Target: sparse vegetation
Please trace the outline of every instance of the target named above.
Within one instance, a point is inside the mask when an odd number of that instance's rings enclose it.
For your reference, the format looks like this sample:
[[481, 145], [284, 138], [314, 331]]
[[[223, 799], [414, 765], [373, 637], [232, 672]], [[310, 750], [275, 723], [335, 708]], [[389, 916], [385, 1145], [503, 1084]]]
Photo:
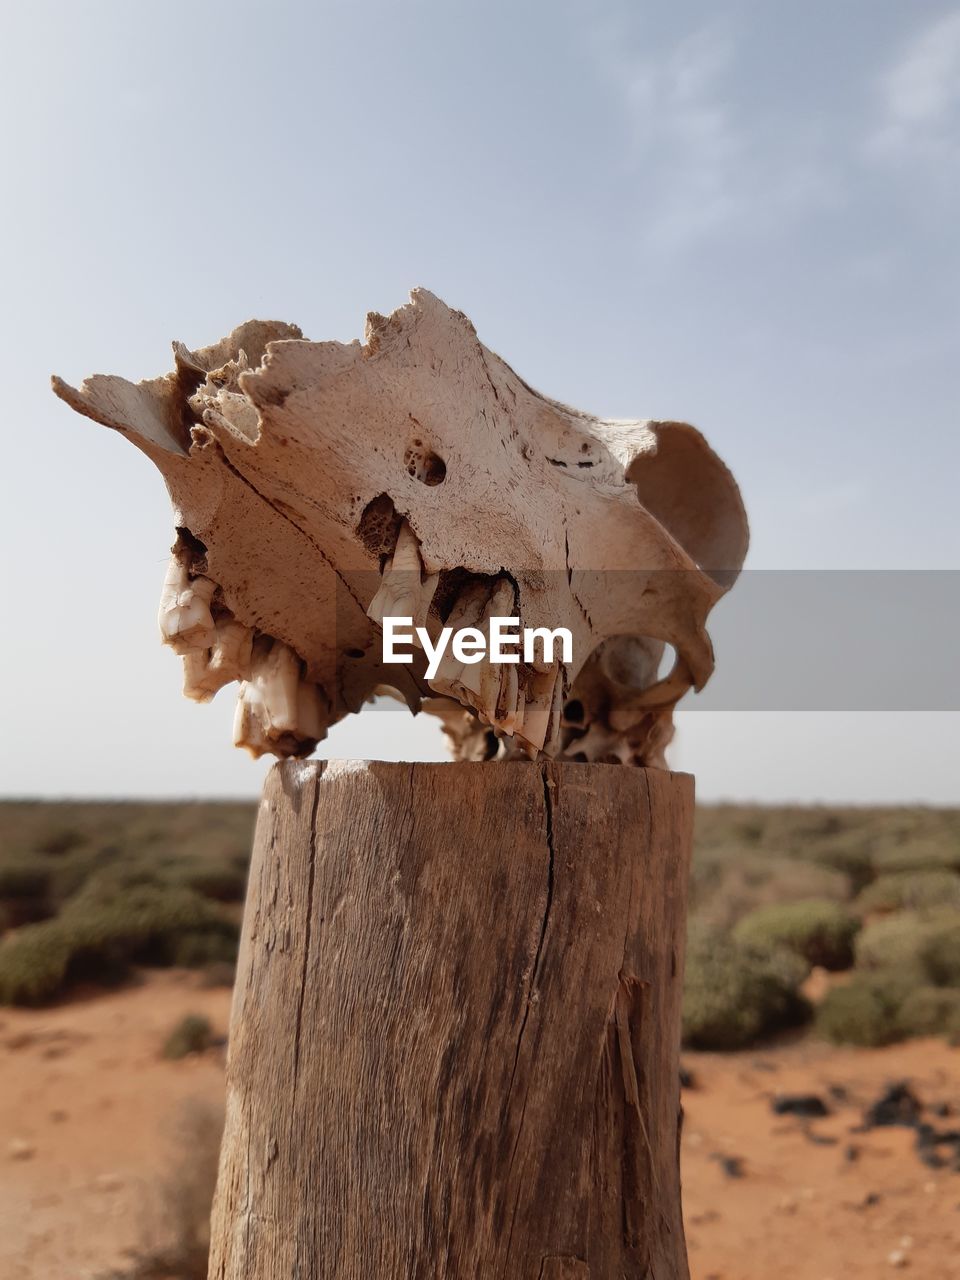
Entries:
[[[784, 946], [812, 963], [837, 970], [855, 966], [848, 980], [830, 990], [817, 1011], [816, 1028], [830, 1039], [857, 1044], [882, 1044], [916, 1034], [956, 1034], [954, 1016], [960, 978], [960, 810], [767, 808], [720, 806], [699, 809], [693, 873], [691, 938], [704, 926], [728, 930], [741, 952], [714, 948], [718, 968], [710, 973], [710, 954], [691, 944], [686, 1005], [688, 1040], [702, 1025], [711, 1028], [702, 1043], [711, 1047], [732, 1047], [776, 1028], [755, 1010], [765, 1007], [758, 994], [770, 988], [743, 976], [743, 947], [769, 961]], [[712, 1031], [718, 1017], [727, 1030]], [[858, 933], [857, 919], [868, 921]], [[715, 1011], [706, 1020], [702, 1009]]]
[[0, 805], [0, 935], [0, 1003], [35, 1004], [55, 999], [76, 982], [114, 983], [126, 977], [133, 966], [144, 964], [181, 964], [201, 968], [232, 963], [235, 954], [254, 811], [253, 806], [234, 804], [57, 804], [14, 802]]
[[221, 959], [236, 947], [238, 923], [226, 916], [220, 908], [189, 890], [159, 887], [147, 884], [99, 895], [86, 889], [68, 903], [58, 917], [15, 930], [0, 943], [0, 1004], [37, 1004], [54, 998], [72, 983], [85, 980], [111, 984], [123, 978], [134, 964], [170, 965], [182, 961], [189, 948], [202, 942], [205, 959]]
[[[687, 1044], [713, 1048], [738, 1048], [800, 1021], [810, 1012], [799, 990], [810, 965], [853, 969], [824, 998], [816, 1022], [823, 1035], [856, 1043], [877, 1043], [938, 1031], [953, 1036], [960, 983], [960, 810], [721, 806], [699, 808], [692, 879], [685, 1029]], [[255, 809], [254, 804], [64, 803], [11, 802], [0, 807], [0, 1002], [39, 1003], [58, 998], [75, 982], [119, 982], [140, 964], [178, 964], [201, 970], [210, 982], [228, 983], [232, 973]]]

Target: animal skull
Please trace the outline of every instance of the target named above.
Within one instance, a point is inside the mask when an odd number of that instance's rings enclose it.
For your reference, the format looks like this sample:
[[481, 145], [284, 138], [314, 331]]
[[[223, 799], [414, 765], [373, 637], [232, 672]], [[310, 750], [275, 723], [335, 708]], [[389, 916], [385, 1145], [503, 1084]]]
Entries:
[[[160, 633], [184, 659], [186, 695], [204, 702], [230, 681], [240, 681], [234, 740], [255, 754], [308, 755], [333, 723], [388, 687], [411, 706], [439, 713], [458, 756], [485, 759], [522, 752], [661, 765], [677, 699], [706, 682], [714, 665], [705, 617], [739, 572], [748, 542], [744, 510], [733, 478], [696, 430], [681, 423], [604, 421], [568, 408], [535, 392], [479, 341], [468, 319], [422, 289], [391, 316], [368, 315], [365, 343], [309, 342], [291, 325], [252, 321], [214, 346], [193, 352], [175, 342], [173, 373], [135, 385], [113, 376], [94, 376], [76, 390], [55, 377], [53, 390], [75, 409], [125, 435], [157, 464], [169, 488], [178, 534], [161, 596]], [[385, 615], [410, 616], [430, 633], [444, 625], [486, 627], [491, 616], [519, 616], [522, 627], [570, 628], [574, 662], [462, 665], [448, 654], [429, 683], [421, 655], [406, 667], [382, 663], [380, 623]], [[667, 644], [676, 652], [673, 670], [663, 679], [658, 671]]]

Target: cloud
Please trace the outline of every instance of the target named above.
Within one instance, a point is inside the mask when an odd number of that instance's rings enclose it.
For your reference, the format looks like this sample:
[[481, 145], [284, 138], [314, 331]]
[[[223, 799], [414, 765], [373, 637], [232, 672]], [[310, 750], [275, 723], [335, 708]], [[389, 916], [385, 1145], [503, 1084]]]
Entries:
[[681, 40], [661, 62], [642, 61], [623, 69], [622, 84], [638, 155], [657, 159], [655, 212], [650, 227], [653, 239], [669, 246], [699, 238], [734, 218], [741, 204], [735, 175], [743, 159], [744, 145], [724, 96], [724, 83], [733, 65], [734, 47], [731, 38], [710, 25]]
[[875, 157], [928, 159], [938, 163], [955, 162], [960, 158], [960, 12], [955, 11], [933, 23], [912, 39], [900, 58], [881, 80], [881, 120], [868, 141], [868, 152]]
[[632, 143], [630, 163], [636, 180], [642, 185], [640, 211], [643, 241], [652, 251], [673, 253], [737, 230], [750, 232], [775, 226], [803, 211], [835, 203], [839, 187], [824, 160], [820, 138], [795, 128], [787, 139], [775, 122], [762, 120], [755, 103], [743, 104], [744, 84], [750, 80], [741, 63], [739, 45], [728, 25], [712, 20], [666, 47], [633, 52], [623, 31], [607, 27], [596, 33], [595, 52], [602, 75], [618, 89]]

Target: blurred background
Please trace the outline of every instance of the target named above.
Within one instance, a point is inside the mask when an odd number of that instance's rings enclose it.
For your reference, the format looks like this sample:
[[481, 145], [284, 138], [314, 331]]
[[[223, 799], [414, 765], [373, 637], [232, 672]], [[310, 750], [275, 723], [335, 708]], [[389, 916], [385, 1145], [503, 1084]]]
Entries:
[[[39, 0], [3, 4], [0, 264], [6, 400], [0, 504], [6, 572], [0, 839], [0, 1276], [202, 1276], [207, 1210], [222, 1099], [223, 1040], [254, 808], [264, 769], [230, 747], [231, 693], [202, 708], [180, 698], [180, 663], [159, 645], [155, 613], [172, 534], [167, 496], [150, 463], [116, 435], [74, 415], [48, 391], [52, 371], [75, 384], [92, 371], [147, 378], [169, 368], [171, 339], [204, 346], [251, 316], [294, 321], [313, 339], [360, 337], [366, 310], [390, 312], [421, 284], [470, 316], [483, 340], [545, 394], [605, 416], [682, 418], [698, 425], [739, 478], [752, 524], [748, 574], [877, 574], [899, 628], [887, 689], [867, 710], [836, 692], [821, 702], [744, 698], [728, 683], [740, 645], [720, 606], [715, 709], [684, 709], [671, 764], [695, 772], [700, 798], [688, 961], [685, 1210], [695, 1278], [876, 1276], [892, 1265], [935, 1277], [960, 1274], [958, 1037], [960, 1033], [960, 700], [910, 699], [914, 673], [929, 669], [926, 608], [902, 584], [924, 570], [929, 599], [958, 603], [957, 222], [960, 211], [960, 10], [954, 2], [866, 0], [789, 6], [737, 0], [666, 7], [632, 0], [272, 4]], [[373, 708], [333, 729], [321, 756], [444, 759], [437, 723]], [[859, 648], [817, 658], [835, 672], [860, 662], [886, 627], [881, 607]], [[798, 1111], [772, 1105], [797, 1094], [819, 1099]]]

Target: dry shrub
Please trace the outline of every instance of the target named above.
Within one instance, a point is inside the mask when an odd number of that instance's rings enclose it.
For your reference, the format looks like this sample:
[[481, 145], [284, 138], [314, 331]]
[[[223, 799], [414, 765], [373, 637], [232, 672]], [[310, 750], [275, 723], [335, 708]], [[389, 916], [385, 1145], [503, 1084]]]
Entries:
[[214, 1041], [213, 1029], [209, 1019], [203, 1014], [188, 1013], [181, 1018], [169, 1033], [162, 1050], [162, 1057], [171, 1060], [178, 1060], [194, 1054], [203, 1053], [213, 1045]]
[[216, 1182], [223, 1125], [222, 1109], [192, 1098], [182, 1105], [170, 1127], [168, 1164], [165, 1173], [145, 1204], [141, 1242], [128, 1269], [111, 1273], [100, 1280], [207, 1280], [210, 1239], [210, 1214]]

